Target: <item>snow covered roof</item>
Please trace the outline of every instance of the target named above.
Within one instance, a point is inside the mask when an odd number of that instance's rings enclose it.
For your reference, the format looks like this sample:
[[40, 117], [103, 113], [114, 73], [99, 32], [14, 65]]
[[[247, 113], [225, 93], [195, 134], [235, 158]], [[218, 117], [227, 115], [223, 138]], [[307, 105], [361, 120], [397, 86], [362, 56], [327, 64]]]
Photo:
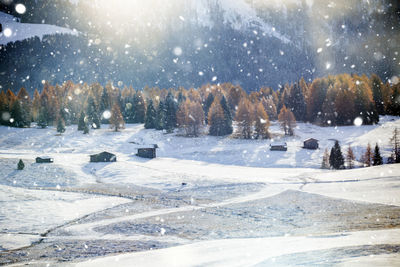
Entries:
[[278, 146], [287, 146], [287, 143], [285, 142], [283, 143], [271, 143], [270, 145], [271, 147]]
[[155, 148], [159, 148], [157, 144], [138, 144], [134, 142], [130, 142], [130, 143], [135, 145], [133, 146], [137, 149]]
[[[0, 35], [0, 45], [2, 44], [4, 45], [11, 42], [22, 41], [22, 40], [37, 36], [37, 37], [41, 38], [45, 35], [60, 34], [68, 34], [77, 35], [78, 33], [77, 31], [66, 28], [53, 25], [45, 24], [20, 23], [18, 18], [2, 12], [0, 12], [0, 22], [2, 25], [3, 31]], [[4, 29], [9, 29], [7, 37], [4, 33]]]
[[318, 141], [316, 142], [320, 141], [314, 138], [309, 138], [305, 140], [304, 141], [304, 142], [311, 141]]

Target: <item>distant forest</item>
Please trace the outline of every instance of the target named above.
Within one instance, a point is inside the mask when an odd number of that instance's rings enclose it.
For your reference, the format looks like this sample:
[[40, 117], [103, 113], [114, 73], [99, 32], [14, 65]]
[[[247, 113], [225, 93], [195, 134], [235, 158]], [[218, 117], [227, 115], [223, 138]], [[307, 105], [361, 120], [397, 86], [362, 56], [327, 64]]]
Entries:
[[237, 123], [236, 135], [243, 138], [269, 138], [268, 127], [271, 120], [279, 120], [286, 135], [292, 135], [296, 121], [309, 122], [324, 126], [351, 125], [356, 117], [361, 117], [364, 124], [376, 124], [379, 120], [379, 115], [393, 115], [400, 116], [400, 83], [395, 84], [383, 83], [376, 74], [371, 77], [345, 74], [314, 79], [313, 83], [308, 83], [303, 79], [293, 84], [287, 84], [278, 91], [265, 87], [247, 94], [240, 86], [229, 83], [214, 85], [208, 84], [196, 89], [175, 88], [163, 89], [146, 87], [139, 91], [129, 87], [118, 88], [110, 82], [103, 86], [98, 83], [89, 84], [83, 83], [76, 84], [70, 81], [55, 86], [45, 81], [41, 92], [35, 90], [32, 98], [23, 87], [16, 95], [10, 90], [0, 92], [0, 104], [1, 124], [16, 127], [29, 127], [32, 121], [44, 128], [49, 125], [57, 126], [62, 131], [66, 125], [77, 124], [81, 130], [86, 127], [97, 129], [103, 124], [109, 124], [117, 130], [123, 128], [124, 123], [145, 123], [145, 128], [153, 128], [170, 132], [178, 127], [184, 129], [188, 136], [197, 136], [207, 125], [211, 135], [227, 135], [233, 132], [232, 121]]
[[[183, 29], [161, 45], [153, 44], [141, 49], [142, 44], [130, 43], [114, 43], [81, 33], [77, 36], [66, 34], [46, 35], [42, 39], [35, 37], [0, 46], [0, 83], [3, 89], [25, 87], [31, 95], [35, 88], [40, 88], [42, 80], [46, 80], [54, 84], [70, 80], [76, 82], [83, 81], [89, 83], [99, 82], [104, 85], [110, 80], [122, 82], [127, 85], [135, 85], [142, 88], [146, 85], [164, 87], [198, 87], [209, 82], [230, 82], [243, 85], [247, 92], [259, 88], [263, 85], [274, 86], [287, 81], [297, 81], [302, 75], [307, 80], [312, 78], [311, 70], [313, 66], [310, 61], [313, 56], [300, 53], [292, 49], [275, 38], [268, 39], [268, 50], [275, 53], [265, 53], [261, 51], [262, 44], [254, 43], [251, 47], [251, 52], [249, 56], [250, 47], [244, 47], [240, 40], [245, 40], [243, 33], [233, 31], [229, 29], [224, 29], [224, 35], [230, 36], [229, 40], [225, 39], [213, 39], [200, 48], [195, 46], [181, 47], [183, 51], [181, 56], [175, 55], [173, 49], [185, 43], [180, 35], [184, 32], [183, 36], [191, 35], [190, 29]], [[208, 40], [207, 34], [212, 35], [212, 29], [201, 28], [203, 39]], [[284, 46], [287, 51], [283, 57], [279, 52]]]

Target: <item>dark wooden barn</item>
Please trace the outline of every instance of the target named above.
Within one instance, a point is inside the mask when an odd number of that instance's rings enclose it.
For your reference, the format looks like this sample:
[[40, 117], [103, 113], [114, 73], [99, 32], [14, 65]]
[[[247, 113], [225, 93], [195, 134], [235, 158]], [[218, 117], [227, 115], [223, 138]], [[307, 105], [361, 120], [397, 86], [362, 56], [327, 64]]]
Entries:
[[270, 150], [273, 151], [287, 151], [287, 146], [286, 142], [282, 144], [271, 144], [270, 146]]
[[303, 148], [308, 149], [318, 149], [319, 145], [318, 140], [313, 138], [309, 138], [309, 139], [304, 140], [304, 143]]
[[138, 151], [137, 156], [144, 158], [156, 158], [156, 148], [138, 148]]
[[90, 162], [116, 162], [116, 155], [105, 151], [98, 154], [90, 155]]
[[36, 157], [36, 160], [35, 158], [36, 163], [52, 163], [54, 162], [53, 158], [45, 157]]

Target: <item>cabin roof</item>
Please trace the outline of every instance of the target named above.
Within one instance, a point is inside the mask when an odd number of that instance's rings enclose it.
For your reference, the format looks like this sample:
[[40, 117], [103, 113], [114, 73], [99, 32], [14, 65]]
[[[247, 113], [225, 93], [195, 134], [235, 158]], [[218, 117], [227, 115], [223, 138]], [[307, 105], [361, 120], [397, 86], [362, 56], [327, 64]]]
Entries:
[[273, 147], [274, 146], [287, 146], [287, 143], [285, 142], [283, 143], [272, 143], [269, 145]]
[[156, 148], [154, 149], [159, 148], [157, 144], [137, 144], [130, 142], [135, 145], [133, 146], [137, 149], [148, 149], [152, 148], [150, 149]]
[[107, 155], [115, 156], [115, 154], [105, 151], [102, 152], [97, 154], [89, 155], [92, 156]]
[[316, 142], [320, 141], [314, 138], [309, 138], [305, 140], [304, 141], [304, 142], [313, 141], [318, 141]]

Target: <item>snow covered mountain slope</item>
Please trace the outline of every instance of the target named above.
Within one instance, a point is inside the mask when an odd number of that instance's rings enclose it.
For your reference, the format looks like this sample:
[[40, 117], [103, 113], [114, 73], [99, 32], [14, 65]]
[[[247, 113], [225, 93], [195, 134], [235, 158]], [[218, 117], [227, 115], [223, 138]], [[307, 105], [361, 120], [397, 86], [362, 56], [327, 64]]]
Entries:
[[189, 1], [185, 4], [188, 10], [185, 12], [189, 14], [192, 13], [196, 14], [197, 20], [191, 19], [192, 22], [196, 22], [203, 26], [213, 27], [215, 23], [210, 15], [214, 11], [220, 9], [224, 23], [229, 25], [236, 30], [257, 29], [268, 36], [276, 37], [284, 43], [288, 43], [290, 42], [289, 38], [283, 35], [257, 15], [256, 10], [249, 5], [245, 0], [229, 1], [231, 0], [202, 0], [200, 1]]
[[18, 19], [8, 14], [0, 12], [0, 22], [2, 25], [3, 31], [0, 35], [0, 45], [6, 45], [7, 43], [19, 41], [30, 38], [36, 36], [41, 38], [45, 35], [60, 34], [67, 34], [78, 35], [77, 31], [57, 26], [45, 24], [20, 23]]

